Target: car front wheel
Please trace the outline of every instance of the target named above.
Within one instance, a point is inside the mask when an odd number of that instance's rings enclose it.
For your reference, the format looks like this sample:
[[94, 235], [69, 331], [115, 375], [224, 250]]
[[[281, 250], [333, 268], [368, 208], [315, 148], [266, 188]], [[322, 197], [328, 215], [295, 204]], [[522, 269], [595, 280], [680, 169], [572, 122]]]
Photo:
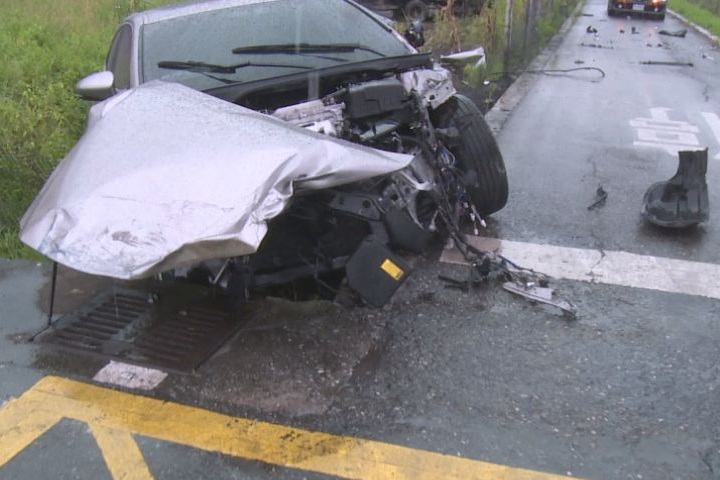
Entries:
[[503, 158], [493, 134], [486, 122], [483, 115], [471, 99], [462, 95], [456, 95], [432, 112], [432, 120], [436, 128], [444, 129], [448, 132], [456, 130], [456, 135], [451, 135], [448, 147], [455, 156], [459, 166], [465, 174], [466, 188], [471, 201], [480, 214], [489, 215], [502, 209], [508, 201], [508, 180]]

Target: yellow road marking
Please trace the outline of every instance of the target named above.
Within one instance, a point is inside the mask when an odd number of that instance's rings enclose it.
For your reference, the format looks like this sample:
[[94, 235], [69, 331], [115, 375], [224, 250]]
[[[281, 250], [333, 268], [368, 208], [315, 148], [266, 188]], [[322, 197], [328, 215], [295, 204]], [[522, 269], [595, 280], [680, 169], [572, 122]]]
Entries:
[[12, 400], [0, 410], [0, 467], [6, 463], [31, 444], [60, 420], [61, 416], [44, 411], [29, 412], [19, 400]]
[[[207, 451], [288, 467], [347, 478], [368, 479], [454, 479], [554, 480], [568, 477], [521, 469], [426, 451], [375, 441], [316, 432], [225, 415], [191, 407], [125, 393], [56, 377], [46, 377], [0, 412], [0, 468], [52, 425], [46, 425], [53, 419], [68, 418], [89, 423], [115, 478], [150, 478], [150, 474], [130, 434], [138, 434]], [[45, 420], [22, 425], [22, 418], [36, 418]], [[126, 461], [125, 471], [113, 470], [118, 464]], [[119, 477], [120, 473], [136, 476]]]
[[90, 429], [98, 444], [105, 460], [107, 466], [112, 475], [115, 480], [149, 480], [153, 478], [144, 460], [142, 453], [131, 435], [128, 431], [108, 428], [90, 422]]

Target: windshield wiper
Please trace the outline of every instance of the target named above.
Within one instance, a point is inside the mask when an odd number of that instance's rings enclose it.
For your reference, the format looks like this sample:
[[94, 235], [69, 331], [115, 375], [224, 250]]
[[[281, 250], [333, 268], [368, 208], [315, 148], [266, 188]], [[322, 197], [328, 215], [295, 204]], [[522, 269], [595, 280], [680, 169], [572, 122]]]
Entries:
[[184, 70], [201, 73], [209, 73], [232, 74], [237, 72], [237, 70], [248, 67], [273, 67], [282, 68], [305, 69], [314, 69], [306, 65], [288, 64], [266, 63], [245, 62], [233, 65], [222, 65], [196, 61], [159, 61], [156, 66], [165, 69]]
[[370, 52], [382, 57], [387, 56], [378, 51], [363, 45], [355, 43], [321, 44], [298, 43], [296, 44], [282, 44], [239, 47], [233, 49], [231, 53], [238, 54], [284, 54], [313, 53], [317, 54], [326, 53], [333, 53], [352, 52], [359, 50]]

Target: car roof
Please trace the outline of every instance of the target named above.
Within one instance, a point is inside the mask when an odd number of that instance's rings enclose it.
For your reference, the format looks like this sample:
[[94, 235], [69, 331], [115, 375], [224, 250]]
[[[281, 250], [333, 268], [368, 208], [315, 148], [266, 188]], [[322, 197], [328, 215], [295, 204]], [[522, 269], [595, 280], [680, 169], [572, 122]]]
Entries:
[[281, 0], [204, 0], [202, 1], [191, 1], [174, 4], [156, 8], [133, 14], [126, 18], [125, 23], [131, 23], [137, 25], [149, 24], [194, 14], [248, 5], [263, 3], [276, 2]]

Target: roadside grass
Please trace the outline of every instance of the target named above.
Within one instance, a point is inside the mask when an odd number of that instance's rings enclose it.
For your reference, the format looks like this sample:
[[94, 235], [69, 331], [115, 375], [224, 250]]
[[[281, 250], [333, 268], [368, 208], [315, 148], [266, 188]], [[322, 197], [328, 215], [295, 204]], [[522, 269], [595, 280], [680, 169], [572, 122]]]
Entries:
[[671, 0], [669, 7], [674, 11], [680, 14], [694, 23], [706, 29], [720, 38], [720, 15], [713, 12], [688, 0]]
[[491, 90], [498, 78], [521, 71], [549, 41], [572, 12], [579, 0], [514, 0], [512, 20], [512, 35], [509, 43], [506, 38], [505, 19], [507, 0], [494, 0], [486, 2], [479, 15], [460, 18], [452, 16], [445, 10], [441, 11], [434, 24], [432, 34], [428, 40], [429, 49], [440, 52], [455, 51], [483, 46], [486, 54], [486, 66], [482, 68], [466, 67], [462, 73], [462, 81], [474, 87], [481, 87], [489, 81]]
[[88, 73], [102, 69], [106, 52], [115, 29], [121, 18], [134, 10], [170, 2], [131, 0], [0, 0], [0, 49], [3, 53], [3, 60], [0, 64], [0, 258], [32, 258], [31, 250], [22, 246], [17, 237], [19, 219], [57, 163], [72, 147], [83, 132], [88, 104], [74, 96], [74, 84]]

